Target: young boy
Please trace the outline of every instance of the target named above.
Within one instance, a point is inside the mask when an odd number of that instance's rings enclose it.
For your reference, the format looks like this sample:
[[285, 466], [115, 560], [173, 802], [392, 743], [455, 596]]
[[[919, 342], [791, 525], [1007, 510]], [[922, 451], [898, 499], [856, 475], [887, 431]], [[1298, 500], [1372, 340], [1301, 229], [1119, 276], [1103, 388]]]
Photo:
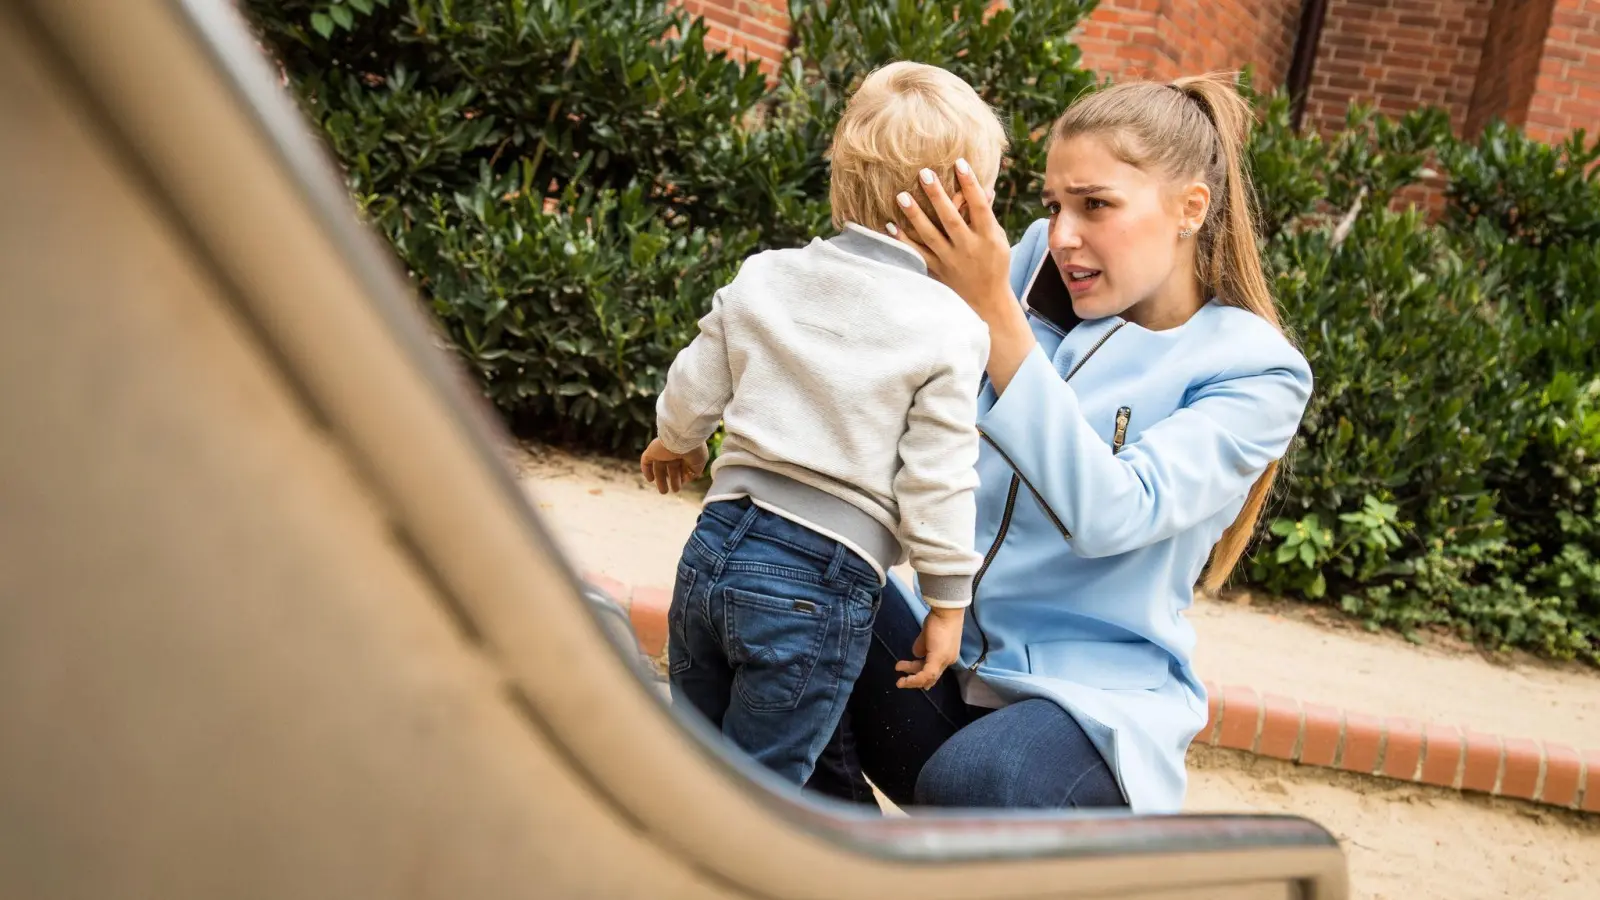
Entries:
[[953, 194], [955, 161], [963, 158], [991, 186], [1007, 144], [1003, 127], [971, 87], [944, 69], [898, 62], [870, 74], [850, 101], [834, 135], [830, 195], [837, 236], [797, 249], [762, 252], [745, 261], [734, 281], [718, 292], [696, 338], [674, 361], [658, 405], [658, 437], [642, 455], [641, 470], [665, 492], [699, 475], [707, 458], [705, 443], [721, 419], [726, 434], [699, 522], [682, 555], [669, 616], [670, 681], [675, 702], [689, 702], [754, 758], [798, 785], [806, 783], [864, 664], [887, 569], [909, 558], [929, 611], [918, 647], [924, 667], [901, 682], [906, 688], [929, 688], [959, 653], [962, 621], [980, 559], [973, 550], [977, 456], [976, 401], [989, 347], [986, 327], [956, 294], [930, 277], [918, 252], [884, 233], [906, 224], [893, 199], [931, 171]]

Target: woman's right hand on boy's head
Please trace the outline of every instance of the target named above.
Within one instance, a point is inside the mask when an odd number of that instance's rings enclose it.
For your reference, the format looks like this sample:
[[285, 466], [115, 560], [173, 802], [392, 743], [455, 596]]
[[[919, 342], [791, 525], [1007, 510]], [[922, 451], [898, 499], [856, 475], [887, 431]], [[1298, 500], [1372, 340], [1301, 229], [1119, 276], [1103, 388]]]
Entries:
[[933, 222], [906, 191], [895, 198], [908, 225], [892, 232], [898, 240], [917, 250], [928, 264], [929, 273], [960, 295], [987, 321], [990, 307], [1004, 307], [1009, 299], [1010, 244], [992, 209], [993, 191], [982, 186], [969, 166], [963, 160], [957, 165], [958, 196], [953, 199], [929, 172], [920, 179], [920, 185], [939, 221]]

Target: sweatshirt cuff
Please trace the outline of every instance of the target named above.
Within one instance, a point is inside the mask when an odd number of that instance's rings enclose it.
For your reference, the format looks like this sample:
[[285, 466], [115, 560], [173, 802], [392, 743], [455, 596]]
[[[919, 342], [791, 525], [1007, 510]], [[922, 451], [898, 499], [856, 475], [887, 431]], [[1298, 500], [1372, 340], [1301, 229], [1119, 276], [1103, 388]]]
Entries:
[[973, 575], [929, 575], [918, 572], [918, 582], [924, 602], [930, 607], [955, 609], [971, 606]]
[[657, 434], [663, 445], [668, 451], [681, 456], [686, 455], [698, 449], [706, 443], [706, 439], [694, 440], [667, 427], [665, 423], [658, 419], [657, 428]]

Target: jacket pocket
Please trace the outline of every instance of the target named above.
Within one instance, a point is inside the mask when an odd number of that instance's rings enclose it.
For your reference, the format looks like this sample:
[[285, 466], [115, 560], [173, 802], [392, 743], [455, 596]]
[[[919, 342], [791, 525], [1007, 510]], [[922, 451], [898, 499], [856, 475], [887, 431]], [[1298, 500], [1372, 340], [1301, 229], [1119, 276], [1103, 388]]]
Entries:
[[784, 712], [796, 709], [813, 675], [833, 611], [821, 597], [783, 597], [731, 589], [724, 592], [729, 661], [738, 670], [733, 681], [743, 703], [753, 711]]
[[1065, 640], [1028, 644], [1027, 649], [1030, 674], [1108, 690], [1151, 690], [1162, 687], [1170, 678], [1171, 655], [1150, 642], [1113, 642]]

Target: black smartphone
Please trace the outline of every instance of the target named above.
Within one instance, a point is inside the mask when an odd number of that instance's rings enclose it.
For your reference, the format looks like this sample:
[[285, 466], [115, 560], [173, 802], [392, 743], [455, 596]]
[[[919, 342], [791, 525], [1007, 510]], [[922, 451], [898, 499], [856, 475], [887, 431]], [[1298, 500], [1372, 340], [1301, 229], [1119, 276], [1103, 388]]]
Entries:
[[1064, 335], [1070, 331], [1083, 320], [1073, 311], [1071, 295], [1058, 268], [1047, 253], [1041, 260], [1024, 293], [1023, 301], [1029, 310], [1055, 327]]

